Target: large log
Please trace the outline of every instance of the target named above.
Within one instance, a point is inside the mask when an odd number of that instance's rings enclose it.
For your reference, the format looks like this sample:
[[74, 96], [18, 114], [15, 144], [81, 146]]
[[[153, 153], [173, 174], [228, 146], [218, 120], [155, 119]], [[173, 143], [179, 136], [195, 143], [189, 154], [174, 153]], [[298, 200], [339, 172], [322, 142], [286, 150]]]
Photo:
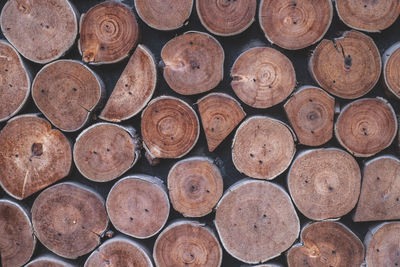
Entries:
[[394, 44], [385, 51], [382, 57], [383, 63], [383, 74], [384, 80], [386, 87], [391, 95], [393, 95], [399, 99], [400, 99], [400, 48], [400, 42], [397, 42]]
[[48, 255], [44, 255], [36, 258], [28, 263], [25, 267], [72, 267], [75, 266], [66, 261], [60, 258], [50, 254]]

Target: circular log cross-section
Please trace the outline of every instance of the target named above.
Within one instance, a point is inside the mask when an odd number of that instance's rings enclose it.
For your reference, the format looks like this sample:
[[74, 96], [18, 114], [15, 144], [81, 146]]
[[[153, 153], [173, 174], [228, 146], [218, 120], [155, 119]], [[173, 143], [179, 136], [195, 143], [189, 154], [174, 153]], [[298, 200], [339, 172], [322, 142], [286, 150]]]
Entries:
[[334, 121], [335, 107], [335, 99], [324, 91], [318, 88], [310, 86], [303, 86], [285, 103], [284, 108], [286, 113], [299, 141], [299, 143], [310, 146], [319, 146], [327, 142], [332, 138]]
[[299, 211], [309, 218], [315, 220], [321, 220], [331, 218], [336, 218], [344, 215], [351, 211], [356, 205], [360, 193], [361, 181], [361, 173], [357, 162], [351, 155], [342, 150], [331, 148], [333, 149], [323, 149], [309, 150], [300, 154], [294, 161], [288, 173], [288, 186], [290, 194]]
[[294, 246], [288, 251], [287, 257], [288, 267], [323, 267], [362, 266], [364, 259], [364, 246], [358, 237], [345, 226], [340, 223], [332, 221], [323, 221], [309, 224], [302, 229], [301, 236], [303, 244]]
[[105, 93], [104, 85], [99, 76], [81, 62], [73, 60], [60, 60], [49, 64], [42, 68], [36, 76], [33, 82], [32, 89], [32, 97], [35, 103], [42, 113], [58, 128], [64, 131], [70, 132], [79, 130], [86, 124], [92, 111], [98, 106], [100, 101]]
[[258, 47], [247, 50], [238, 57], [233, 65], [231, 72], [232, 81], [231, 85], [235, 93], [243, 102], [252, 107], [257, 108], [267, 108], [275, 105], [283, 101], [291, 94], [295, 87], [296, 83], [296, 74], [292, 62], [283, 54], [277, 50], [267, 47]]
[[51, 251], [60, 256], [67, 258], [74, 259], [90, 252], [100, 244], [100, 238], [106, 230], [108, 223], [108, 219], [104, 205], [104, 200], [96, 193], [90, 189], [74, 183], [62, 183], [53, 186], [43, 191], [35, 200], [32, 207], [32, 221], [35, 233], [40, 242]]
[[237, 130], [233, 140], [232, 151], [232, 159], [235, 166], [238, 171], [247, 175], [253, 178], [271, 180], [278, 176], [288, 168], [294, 156], [296, 150], [295, 147], [293, 134], [289, 127], [280, 121], [266, 117], [260, 116], [255, 116], [248, 119], [241, 124]]
[[3, 267], [23, 266], [32, 256], [36, 245], [36, 241], [28, 213], [18, 204], [9, 200], [1, 199], [0, 202], [0, 240], [1, 262]]
[[228, 189], [218, 204], [216, 210], [215, 225], [222, 243], [227, 252], [237, 259], [250, 264], [264, 262], [277, 256], [290, 247], [297, 238], [300, 230], [299, 219], [288, 194], [281, 187], [270, 182], [246, 179], [235, 184]]
[[135, 16], [129, 7], [123, 4], [113, 1], [107, 1], [96, 5], [90, 9], [87, 13], [82, 15], [80, 25], [80, 38], [78, 43], [79, 49], [84, 61], [93, 64], [108, 64], [117, 62], [127, 57], [136, 44], [138, 39], [139, 31], [138, 25]]
[[220, 172], [211, 159], [203, 157], [193, 157], [178, 162], [170, 169], [168, 176], [168, 189], [172, 204], [175, 210], [181, 213], [186, 217], [201, 217], [210, 213], [221, 197], [223, 192], [223, 180]]
[[34, 115], [22, 115], [9, 120], [5, 127], [0, 131], [0, 145], [1, 149], [0, 158], [0, 184], [5, 191], [16, 199], [23, 199], [67, 176], [70, 170], [72, 161], [72, 156], [70, 144], [64, 135], [58, 130], [52, 129], [49, 122]]
[[69, 263], [52, 255], [46, 255], [37, 258], [29, 262], [25, 267], [72, 267], [74, 266]]
[[222, 250], [216, 237], [210, 229], [202, 224], [192, 221], [181, 220], [171, 224], [160, 233], [154, 245], [153, 256], [156, 266], [163, 267], [173, 266], [178, 267], [202, 266], [213, 267], [220, 267], [222, 260]]
[[183, 95], [192, 95], [202, 93], [211, 90], [217, 86], [223, 78], [224, 50], [220, 44], [215, 38], [208, 34], [199, 32], [188, 32], [171, 40], [162, 48], [161, 55], [163, 61], [165, 65], [163, 73], [165, 79], [169, 86], [176, 92]]
[[254, 21], [257, 5], [257, 1], [255, 0], [242, 1], [218, 0], [196, 0], [196, 8], [201, 22], [207, 30], [214, 34], [222, 36], [230, 36], [238, 34], [246, 30]]
[[325, 39], [321, 41], [314, 51], [310, 59], [309, 64], [310, 73], [314, 79], [323, 89], [336, 96], [346, 99], [353, 99], [361, 97], [370, 91], [376, 84], [379, 79], [382, 65], [379, 51], [374, 42], [369, 36], [356, 31], [349, 31], [344, 33], [342, 37], [333, 40], [333, 41]]
[[342, 146], [355, 156], [360, 157], [369, 157], [379, 152], [389, 146], [396, 136], [398, 125], [396, 115], [391, 105], [385, 99], [379, 98], [367, 98], [357, 100], [347, 105], [341, 112], [335, 124], [335, 133], [336, 137]]
[[117, 230], [125, 234], [133, 237], [142, 239], [151, 237], [159, 232], [165, 224], [169, 216], [170, 206], [166, 188], [161, 180], [157, 178], [144, 175], [127, 176], [120, 180], [113, 186], [108, 195], [106, 204], [107, 212], [112, 223]]
[[0, 21], [1, 29], [8, 41], [26, 58], [37, 63], [44, 64], [54, 60], [64, 55], [74, 44], [78, 31], [78, 15], [74, 8], [68, 0], [37, 0], [33, 1], [27, 0], [11, 0], [6, 2], [2, 10], [0, 17]]
[[386, 87], [389, 91], [393, 95], [400, 99], [400, 42], [397, 42], [385, 51], [383, 55], [383, 70], [384, 80]]
[[309, 46], [319, 41], [326, 33], [331, 23], [333, 15], [333, 9], [331, 0], [282, 0], [278, 1], [270, 0], [262, 0], [260, 5], [259, 16], [260, 25], [267, 39], [272, 43], [286, 49], [293, 50], [301, 49]]

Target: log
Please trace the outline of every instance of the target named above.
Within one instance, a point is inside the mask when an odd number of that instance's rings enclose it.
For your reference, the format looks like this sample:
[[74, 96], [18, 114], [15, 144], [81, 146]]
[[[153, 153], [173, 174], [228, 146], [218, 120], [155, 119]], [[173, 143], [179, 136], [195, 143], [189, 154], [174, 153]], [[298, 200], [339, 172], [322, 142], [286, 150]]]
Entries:
[[197, 266], [217, 267], [222, 265], [222, 250], [218, 241], [212, 230], [203, 224], [195, 221], [180, 220], [172, 223], [161, 232], [155, 243], [153, 251], [153, 256], [156, 266], [161, 267], [174, 266], [178, 267]]
[[36, 239], [34, 235], [30, 218], [30, 214], [20, 205], [16, 202], [4, 199], [0, 199], [0, 240], [1, 262], [3, 267], [23, 266], [32, 257], [36, 244]]
[[216, 35], [223, 36], [230, 36], [239, 34], [246, 30], [253, 23], [256, 12], [257, 4], [257, 0], [241, 1], [232, 1], [220, 0], [216, 1], [208, 0], [200, 0], [196, 2], [196, 10], [202, 24], [208, 31]]
[[301, 235], [301, 243], [294, 246], [287, 252], [287, 261], [289, 267], [323, 267], [356, 266], [361, 266], [364, 261], [364, 246], [358, 237], [349, 229], [344, 225], [338, 222], [330, 221], [324, 221], [307, 224], [302, 230]]
[[224, 50], [218, 41], [213, 37], [206, 33], [190, 31], [178, 36], [171, 40], [162, 48], [161, 55], [164, 66], [163, 74], [166, 81], [170, 88], [176, 92], [183, 95], [190, 95], [199, 94], [211, 90], [217, 86], [223, 78]]
[[112, 223], [117, 230], [132, 237], [142, 239], [148, 238], [157, 234], [164, 226], [169, 216], [170, 206], [166, 187], [159, 178], [139, 174], [128, 176], [120, 180], [113, 186], [108, 195], [106, 203], [107, 212]]
[[289, 191], [294, 203], [301, 213], [313, 220], [320, 220], [340, 217], [348, 213], [355, 207], [360, 193], [361, 181], [361, 173], [357, 162], [351, 155], [342, 150], [334, 148], [328, 148], [326, 149], [312, 149], [299, 154], [294, 161], [289, 171], [287, 180]]
[[32, 221], [34, 230], [37, 237], [43, 245], [56, 254], [65, 258], [74, 259], [90, 252], [100, 244], [100, 240], [107, 228], [108, 224], [108, 219], [104, 205], [104, 201], [101, 196], [89, 188], [76, 183], [64, 182], [53, 186], [41, 192], [34, 202], [32, 208]]
[[201, 217], [210, 213], [221, 197], [223, 192], [223, 180], [220, 171], [213, 163], [212, 159], [204, 157], [191, 157], [177, 162], [170, 170], [168, 176], [168, 188], [172, 206], [185, 217]]
[[62, 131], [71, 132], [79, 130], [87, 123], [93, 111], [102, 104], [102, 99], [105, 98], [105, 87], [100, 77], [89, 68], [79, 61], [71, 60], [60, 60], [51, 63], [42, 68], [36, 76], [33, 82], [32, 89], [32, 97], [36, 105], [51, 123]]
[[50, 255], [46, 255], [38, 257], [35, 259], [29, 262], [25, 267], [73, 267], [73, 265], [66, 261], [53, 255], [49, 254]]
[[379, 79], [382, 65], [379, 51], [372, 38], [362, 33], [353, 30], [345, 32], [340, 38], [333, 39], [333, 41], [325, 39], [316, 47], [309, 61], [309, 66], [310, 74], [321, 87], [330, 93], [341, 98], [348, 99], [356, 99], [366, 94], [375, 86]]
[[65, 177], [69, 174], [71, 168], [72, 156], [71, 147], [65, 136], [59, 131], [52, 128], [49, 122], [32, 114], [26, 114], [12, 118], [0, 132], [0, 145], [1, 149], [0, 158], [0, 185], [8, 194], [17, 199], [23, 199]]
[[300, 230], [299, 219], [289, 196], [282, 187], [267, 181], [244, 179], [231, 186], [226, 192], [217, 205], [216, 210], [215, 225], [219, 235], [222, 244], [227, 252], [235, 258], [246, 263], [253, 264], [264, 262], [278, 256], [292, 245], [297, 238]]
[[296, 150], [294, 142], [295, 138], [294, 134], [288, 126], [282, 122], [265, 116], [253, 116], [244, 121], [237, 130], [233, 140], [232, 149], [232, 158], [234, 165], [238, 171], [247, 175], [253, 178], [270, 180], [275, 178], [286, 170], [289, 166], [294, 156]]
[[222, 142], [245, 117], [246, 114], [238, 101], [226, 94], [220, 93], [211, 93], [197, 101], [200, 116], [204, 132], [205, 133], [209, 151], [211, 152], [215, 150]]
[[360, 157], [367, 157], [372, 156], [386, 148], [392, 143], [397, 133], [398, 124], [395, 112], [389, 102], [382, 98], [378, 97], [376, 98], [368, 98], [360, 99], [350, 103], [344, 107], [335, 124], [335, 135], [342, 146], [355, 156]]
[[382, 57], [383, 63], [383, 75], [385, 84], [390, 96], [394, 96], [398, 99], [400, 99], [400, 80], [399, 75], [400, 71], [399, 67], [400, 61], [400, 42], [397, 42], [387, 49], [384, 53]]
[[300, 144], [311, 146], [319, 146], [324, 144], [332, 138], [335, 112], [335, 99], [321, 89], [313, 86], [301, 86], [291, 97], [285, 104], [284, 107], [286, 114], [295, 132]]
[[283, 101], [291, 94], [295, 87], [296, 83], [296, 74], [292, 62], [283, 54], [277, 50], [267, 47], [256, 47], [248, 50], [241, 54], [235, 61], [231, 70], [231, 74], [232, 80], [231, 85], [236, 95], [246, 104], [255, 108], [266, 108], [271, 107]]
[[157, 80], [157, 72], [154, 58], [151, 52], [144, 45], [138, 45], [134, 53], [131, 57], [128, 63], [120, 77], [112, 93], [99, 117], [104, 120], [114, 122], [119, 122], [131, 118], [140, 112], [150, 100], [154, 93]]
[[127, 57], [138, 41], [139, 29], [135, 16], [129, 7], [121, 3], [113, 1], [107, 1], [96, 5], [89, 9], [89, 11], [81, 16], [79, 34], [80, 32], [80, 38], [78, 42], [78, 48], [84, 62], [92, 64], [108, 64], [118, 62]]
[[286, 0], [279, 1], [269, 0], [262, 0], [260, 5], [259, 14], [259, 19], [260, 25], [268, 41], [281, 47], [290, 50], [298, 50], [312, 45], [318, 42], [326, 33], [331, 23], [333, 15], [333, 8], [330, 0], [304, 0], [300, 1]]

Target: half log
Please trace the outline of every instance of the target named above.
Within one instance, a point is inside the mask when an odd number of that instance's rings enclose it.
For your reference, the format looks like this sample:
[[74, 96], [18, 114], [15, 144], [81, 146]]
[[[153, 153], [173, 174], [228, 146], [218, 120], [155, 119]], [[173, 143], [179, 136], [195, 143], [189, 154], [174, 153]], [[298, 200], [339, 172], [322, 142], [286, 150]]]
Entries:
[[62, 259], [51, 254], [47, 255], [41, 256], [29, 262], [25, 267], [73, 267], [73, 265]]
[[383, 61], [383, 72], [384, 80], [386, 87], [389, 91], [391, 96], [392, 94], [400, 100], [400, 46], [400, 42], [397, 42], [385, 51], [382, 57]]

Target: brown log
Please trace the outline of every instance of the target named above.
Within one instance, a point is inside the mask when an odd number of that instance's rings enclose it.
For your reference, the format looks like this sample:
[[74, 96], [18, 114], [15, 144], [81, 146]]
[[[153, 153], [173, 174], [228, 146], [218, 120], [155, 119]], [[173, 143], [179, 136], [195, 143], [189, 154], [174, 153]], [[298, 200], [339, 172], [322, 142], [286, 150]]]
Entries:
[[210, 213], [221, 197], [223, 192], [223, 180], [220, 172], [211, 159], [204, 157], [191, 157], [176, 163], [170, 170], [168, 176], [168, 188], [172, 206], [185, 217], [201, 217]]
[[8, 121], [5, 127], [0, 131], [0, 145], [1, 149], [0, 158], [0, 184], [5, 191], [16, 199], [23, 199], [67, 176], [70, 170], [72, 159], [71, 147], [65, 136], [58, 130], [52, 129], [49, 122], [32, 114], [28, 114], [18, 116]]
[[253, 178], [271, 180], [278, 176], [288, 168], [294, 156], [296, 150], [294, 142], [295, 137], [290, 128], [282, 122], [274, 119], [263, 116], [253, 116], [242, 123], [237, 130], [232, 145], [232, 159], [235, 166], [238, 171], [247, 175]]
[[373, 155], [388, 147], [394, 139], [397, 133], [398, 124], [395, 112], [389, 102], [382, 98], [378, 97], [376, 98], [366, 98], [357, 100], [344, 107], [339, 116], [335, 125], [335, 135], [342, 146], [355, 156], [360, 157], [368, 157]]
[[169, 86], [176, 92], [183, 95], [192, 95], [202, 93], [211, 90], [217, 86], [223, 78], [224, 50], [218, 41], [213, 37], [206, 33], [190, 31], [171, 40], [162, 48], [161, 55], [163, 61], [165, 65], [163, 73], [165, 79]]
[[120, 61], [128, 56], [130, 51], [134, 48], [138, 39], [139, 29], [135, 16], [129, 7], [121, 3], [113, 1], [107, 1], [94, 6], [85, 14], [81, 15], [80, 26], [80, 38], [78, 42], [79, 50], [83, 61], [92, 64], [108, 64]]
[[32, 207], [32, 222], [35, 233], [40, 242], [51, 251], [62, 257], [74, 259], [90, 252], [100, 244], [100, 238], [104, 233], [108, 225], [108, 219], [104, 205], [104, 201], [101, 196], [89, 188], [83, 186], [75, 183], [68, 182], [55, 185], [43, 191], [35, 200]]
[[74, 44], [78, 31], [78, 21], [79, 15], [74, 6], [67, 0], [38, 0], [34, 1], [24, 0], [11, 0], [6, 2], [2, 10], [0, 17], [0, 23], [2, 32], [9, 42], [26, 58], [34, 62], [44, 64], [54, 60], [64, 55]]
[[284, 109], [300, 143], [309, 146], [319, 146], [327, 142], [332, 138], [334, 121], [335, 107], [335, 99], [331, 96], [319, 88], [311, 86], [303, 86], [284, 104]]
[[226, 94], [220, 93], [211, 93], [197, 101], [200, 116], [207, 142], [209, 151], [211, 152], [215, 150], [218, 145], [226, 138], [241, 121], [245, 118], [246, 114], [238, 101]]
[[259, 16], [259, 20], [261, 28], [264, 32], [267, 39], [272, 43], [286, 49], [293, 50], [302, 49], [318, 42], [326, 33], [331, 23], [333, 15], [333, 8], [330, 0], [304, 0], [300, 1], [286, 0], [275, 1], [273, 0], [262, 0], [260, 5]]
[[222, 258], [222, 250], [218, 241], [212, 230], [203, 224], [193, 221], [180, 220], [171, 224], [161, 232], [155, 243], [153, 251], [153, 256], [156, 266], [161, 267], [173, 266], [177, 267], [198, 266], [216, 267], [221, 266]]
[[400, 99], [400, 66], [399, 68], [400, 62], [400, 42], [397, 42], [385, 51], [382, 58], [383, 62], [383, 72], [384, 80], [386, 87], [389, 91], [390, 95], [394, 95], [398, 99]]
[[291, 246], [297, 238], [300, 230], [299, 220], [293, 205], [288, 194], [279, 186], [270, 182], [264, 181], [245, 179], [238, 182], [228, 189], [216, 207], [216, 212], [215, 225], [219, 234], [220, 239], [226, 251], [237, 259], [250, 264], [260, 263], [276, 257]]
[[99, 117], [104, 120], [114, 122], [118, 122], [129, 119], [139, 113], [146, 105], [150, 100], [155, 90], [157, 78], [157, 72], [155, 62], [152, 54], [144, 45], [138, 45], [134, 53], [131, 57], [128, 63], [120, 77], [105, 107]]
[[146, 175], [135, 175], [128, 176], [120, 180], [113, 186], [108, 195], [106, 204], [107, 212], [112, 223], [117, 230], [125, 234], [133, 237], [142, 239], [151, 237], [158, 233], [163, 227], [168, 219], [170, 208], [166, 187], [160, 179]]
[[296, 83], [296, 74], [292, 62], [283, 54], [277, 50], [267, 47], [256, 47], [246, 51], [239, 56], [234, 63], [231, 72], [232, 81], [231, 85], [235, 93], [243, 102], [252, 107], [257, 108], [267, 108], [275, 105], [283, 101], [291, 94], [295, 87]]
[[356, 99], [368, 93], [376, 84], [379, 79], [382, 65], [379, 51], [372, 38], [362, 33], [353, 30], [345, 32], [340, 38], [333, 39], [333, 41], [325, 39], [316, 47], [309, 61], [309, 67], [310, 73], [314, 79], [323, 89], [336, 96], [347, 99]]
[[74, 266], [66, 261], [54, 256], [55, 255], [43, 255], [45, 256], [41, 256], [29, 262], [25, 267], [72, 267]]

